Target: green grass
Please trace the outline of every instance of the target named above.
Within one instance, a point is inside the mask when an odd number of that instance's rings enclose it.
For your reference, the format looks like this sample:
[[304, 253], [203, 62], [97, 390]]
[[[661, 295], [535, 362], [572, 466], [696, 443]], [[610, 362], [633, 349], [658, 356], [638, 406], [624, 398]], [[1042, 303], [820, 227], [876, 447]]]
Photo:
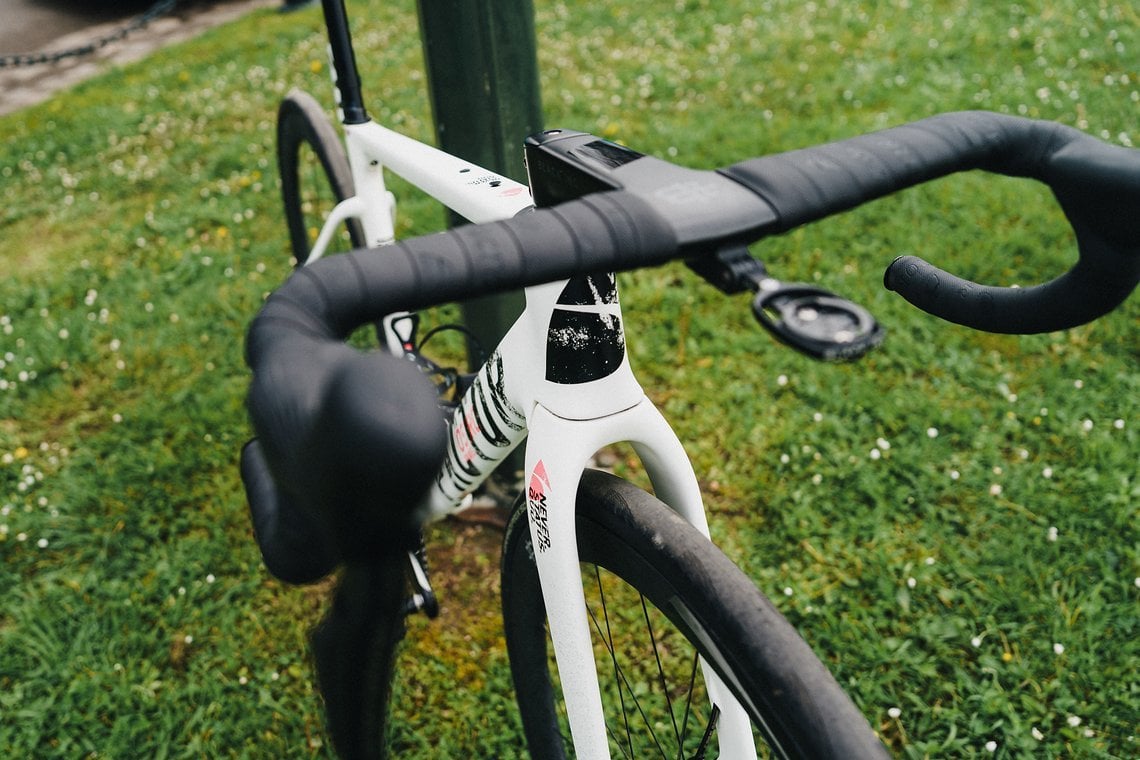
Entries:
[[[1072, 262], [1072, 240], [1048, 194], [1027, 183], [962, 175], [765, 242], [757, 249], [780, 277], [818, 281], [867, 305], [889, 328], [887, 344], [856, 365], [817, 365], [770, 341], [751, 320], [746, 301], [723, 298], [678, 265], [622, 277], [631, 358], [646, 388], [691, 447], [718, 539], [805, 633], [895, 751], [904, 757], [1135, 757], [1140, 710], [1140, 476], [1140, 389], [1137, 298], [1101, 321], [1066, 333], [1022, 338], [979, 335], [920, 314], [880, 287], [881, 270], [897, 253], [918, 253], [982, 281], [1030, 283]], [[303, 643], [326, 591], [285, 587], [266, 576], [251, 538], [235, 460], [247, 436], [242, 332], [263, 298], [288, 272], [273, 156], [273, 112], [290, 86], [329, 97], [317, 11], [282, 16], [267, 10], [0, 120], [0, 624], [0, 755], [7, 757], [329, 757]], [[797, 2], [602, 2], [570, 5], [537, 2], [546, 124], [593, 131], [688, 165], [706, 167], [846, 136], [948, 110], [980, 108], [1062, 121], [1113, 143], [1140, 144], [1140, 21], [1133, 3]], [[442, 525], [431, 537], [445, 617], [413, 626], [394, 731], [402, 757], [516, 757], [521, 747], [496, 609], [492, 606], [497, 585], [494, 534]], [[379, 119], [421, 138], [431, 133], [412, 3], [351, 3], [367, 97]], [[430, 203], [407, 201], [403, 231], [430, 231], [444, 219]]]

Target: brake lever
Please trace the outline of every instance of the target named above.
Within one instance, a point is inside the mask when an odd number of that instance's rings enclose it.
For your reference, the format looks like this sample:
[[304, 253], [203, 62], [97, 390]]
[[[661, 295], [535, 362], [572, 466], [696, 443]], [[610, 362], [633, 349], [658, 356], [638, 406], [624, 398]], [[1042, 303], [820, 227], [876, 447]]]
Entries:
[[720, 290], [728, 294], [750, 291], [756, 293], [752, 306], [753, 312], [760, 324], [781, 342], [813, 358], [826, 361], [854, 360], [884, 341], [885, 331], [866, 309], [825, 289], [809, 284], [783, 282], [771, 276], [762, 262], [754, 258], [745, 247], [733, 247], [719, 252], [713, 256], [688, 261], [688, 266]]

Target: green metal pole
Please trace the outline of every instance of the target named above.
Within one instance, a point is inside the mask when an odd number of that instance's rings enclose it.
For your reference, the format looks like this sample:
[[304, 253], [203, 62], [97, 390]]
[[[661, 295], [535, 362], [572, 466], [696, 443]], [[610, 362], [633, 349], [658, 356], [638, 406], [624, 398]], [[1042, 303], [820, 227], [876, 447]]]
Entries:
[[[527, 181], [522, 149], [525, 137], [542, 129], [533, 0], [418, 0], [419, 19], [437, 140], [441, 149], [520, 182]], [[522, 310], [523, 300], [521, 292], [472, 300], [463, 304], [463, 319], [486, 351], [495, 346]], [[505, 469], [509, 472], [522, 468], [521, 457], [511, 457]], [[453, 213], [449, 220], [452, 226], [465, 222]]]

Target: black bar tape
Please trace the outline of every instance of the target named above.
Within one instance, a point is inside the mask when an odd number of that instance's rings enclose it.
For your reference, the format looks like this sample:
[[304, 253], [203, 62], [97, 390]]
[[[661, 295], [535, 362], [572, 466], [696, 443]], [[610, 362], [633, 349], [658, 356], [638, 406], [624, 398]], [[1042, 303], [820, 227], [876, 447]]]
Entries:
[[1051, 134], [1059, 125], [984, 112], [958, 112], [931, 117], [920, 121], [831, 143], [750, 160], [720, 170], [767, 200], [780, 216], [779, 231], [785, 231], [909, 187], [962, 170], [979, 169], [1017, 176], [1032, 176], [1035, 159], [1012, 149], [1019, 145], [1032, 145], [1036, 150], [1051, 141]]
[[269, 298], [249, 328], [245, 355], [254, 375], [247, 403], [265, 462], [283, 498], [317, 514], [330, 529], [337, 554], [347, 560], [393, 541], [406, 542], [420, 519], [413, 511], [442, 458], [446, 438], [430, 383], [407, 361], [385, 354], [364, 355], [342, 342], [355, 329], [396, 311], [418, 309], [464, 297], [542, 283], [591, 271], [616, 271], [662, 263], [678, 256], [677, 240], [670, 225], [644, 201], [619, 190], [486, 225], [469, 226], [384, 247], [333, 256], [300, 269]]
[[510, 220], [471, 226], [414, 239], [383, 248], [333, 256], [301, 269], [270, 297], [250, 328], [246, 350], [248, 363], [256, 373], [264, 352], [278, 349], [282, 333], [341, 341], [356, 328], [396, 311], [420, 309], [479, 293], [485, 294], [551, 281], [590, 271], [617, 271], [663, 263], [679, 255], [676, 239], [671, 226], [644, 201], [628, 193], [620, 191], [595, 195], [552, 208], [525, 213]]
[[264, 564], [273, 576], [287, 583], [300, 585], [316, 581], [330, 573], [339, 562], [339, 558], [329, 543], [324, 526], [310, 513], [294, 504], [285, 502], [286, 497], [277, 489], [259, 442], [255, 439], [248, 442], [242, 449], [240, 463], [241, 477], [248, 501], [255, 538], [261, 551]]
[[895, 260], [886, 271], [885, 282], [888, 289], [896, 291], [917, 307], [948, 321], [988, 332], [1010, 334], [1029, 334], [1061, 330], [1092, 321], [1115, 308], [1134, 289], [1136, 278], [1121, 277], [1122, 271], [1107, 277], [1099, 276], [1081, 263], [1071, 271], [1045, 284], [1027, 288], [985, 286], [963, 279], [938, 268], [915, 256], [904, 256]]
[[912, 256], [892, 263], [885, 274], [885, 285], [928, 313], [977, 329], [1008, 333], [1047, 332], [1083, 324], [1114, 309], [1140, 282], [1140, 151], [1105, 144], [1069, 126], [984, 112], [950, 113], [848, 140], [746, 161], [721, 171], [763, 197], [779, 214], [778, 231], [784, 231], [920, 183], [955, 172], [974, 169], [1036, 179], [1050, 186], [1076, 233], [1081, 261], [1068, 273], [1044, 285], [1024, 289], [983, 286], [955, 276]]

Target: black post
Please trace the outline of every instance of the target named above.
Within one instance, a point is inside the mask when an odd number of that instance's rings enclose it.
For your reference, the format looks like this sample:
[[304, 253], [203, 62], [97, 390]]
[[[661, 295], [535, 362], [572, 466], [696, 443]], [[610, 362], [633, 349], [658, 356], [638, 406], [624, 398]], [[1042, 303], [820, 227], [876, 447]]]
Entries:
[[[418, 0], [420, 24], [437, 139], [443, 150], [523, 183], [526, 175], [523, 159], [524, 137], [542, 129], [533, 4], [532, 0]], [[495, 346], [522, 309], [521, 293], [473, 300], [463, 304], [464, 320], [486, 350]], [[450, 222], [453, 226], [464, 221], [452, 215]]]

